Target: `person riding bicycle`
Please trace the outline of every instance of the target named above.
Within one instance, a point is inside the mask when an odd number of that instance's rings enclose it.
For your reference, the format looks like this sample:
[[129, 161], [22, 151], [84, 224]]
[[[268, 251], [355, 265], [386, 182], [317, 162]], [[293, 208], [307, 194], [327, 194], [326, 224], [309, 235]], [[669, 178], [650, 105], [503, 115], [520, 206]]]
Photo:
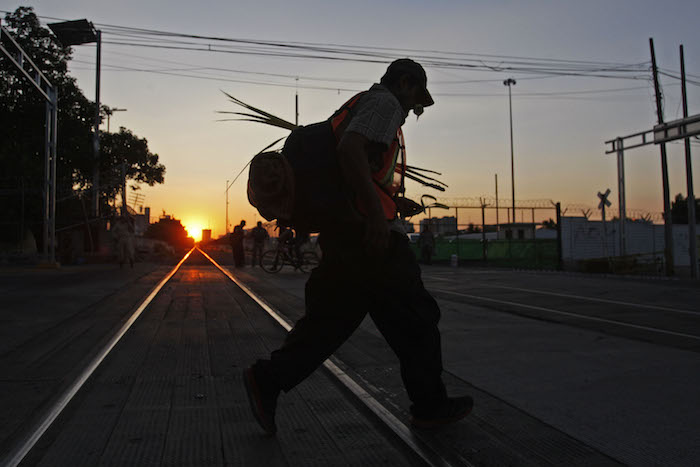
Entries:
[[296, 234], [290, 227], [283, 227], [279, 237], [279, 244], [280, 248], [285, 248], [286, 251], [293, 264], [298, 268], [303, 260], [301, 249], [302, 245], [309, 239], [309, 235], [307, 234], [300, 235], [299, 233]]
[[252, 265], [253, 267], [257, 265], [261, 261], [263, 252], [263, 248], [265, 243], [269, 236], [268, 232], [263, 227], [261, 221], [258, 221], [256, 227], [252, 229], [251, 234], [252, 239], [253, 237], [253, 244]]
[[296, 261], [301, 262], [303, 261], [303, 254], [301, 250], [304, 244], [308, 242], [310, 237], [308, 233], [305, 233], [297, 231], [295, 237], [293, 241], [293, 247], [294, 253], [296, 257]]

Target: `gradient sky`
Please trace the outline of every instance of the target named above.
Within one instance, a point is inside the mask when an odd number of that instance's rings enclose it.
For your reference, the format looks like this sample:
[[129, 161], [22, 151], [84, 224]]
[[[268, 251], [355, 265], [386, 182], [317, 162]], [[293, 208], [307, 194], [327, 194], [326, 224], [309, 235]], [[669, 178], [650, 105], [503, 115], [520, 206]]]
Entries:
[[[585, 1], [470, 2], [448, 1], [260, 1], [213, 2], [158, 1], [38, 0], [31, 3], [38, 15], [63, 19], [85, 19], [98, 23], [224, 37], [357, 45], [628, 63], [649, 62], [648, 37], [654, 37], [659, 66], [677, 72], [679, 68], [678, 44], [685, 44], [686, 72], [700, 76], [700, 4], [696, 1]], [[317, 85], [362, 91], [380, 78], [386, 64], [348, 63], [148, 49], [107, 44], [103, 45], [102, 103], [129, 110], [112, 116], [112, 131], [123, 125], [146, 139], [167, 168], [164, 185], [142, 189], [154, 216], [163, 210], [182, 219], [191, 230], [210, 226], [216, 236], [224, 232], [224, 181], [233, 179], [253, 154], [286, 132], [246, 122], [216, 122], [215, 110], [239, 110], [227, 101], [220, 90], [294, 121], [294, 78], [259, 79], [289, 86], [285, 87], [217, 81], [112, 69], [116, 66], [155, 70], [207, 67], [351, 80], [347, 83], [299, 79], [299, 86]], [[596, 207], [596, 192], [612, 188], [613, 209], [618, 209], [615, 156], [605, 156], [604, 140], [652, 128], [656, 121], [653, 87], [649, 81], [572, 77], [527, 80], [516, 74], [513, 99], [516, 181], [516, 199], [547, 199]], [[510, 157], [507, 91], [501, 81], [511, 74], [476, 71], [449, 71], [427, 68], [428, 84], [436, 102], [418, 121], [411, 115], [404, 127], [409, 164], [439, 170], [448, 186], [446, 198], [494, 196], [494, 174], [498, 173], [500, 198], [510, 198]], [[659, 213], [663, 209], [659, 150], [653, 146], [626, 153], [627, 207]], [[354, 92], [303, 89], [299, 90], [300, 124], [324, 120]], [[76, 46], [71, 71], [87, 96], [94, 100], [94, 45]], [[230, 190], [230, 222], [258, 220], [254, 209], [247, 204], [244, 175]], [[669, 146], [670, 194], [686, 193], [683, 146], [677, 143]], [[663, 78], [666, 121], [681, 117], [680, 88], [677, 80]], [[520, 94], [617, 89], [638, 89], [570, 96], [529, 96]], [[700, 112], [700, 86], [688, 85], [690, 115]], [[407, 196], [415, 198], [435, 191], [409, 183]], [[208, 71], [211, 77], [251, 80], [249, 75]], [[13, 10], [24, 3], [2, 1], [0, 10]], [[700, 159], [694, 154], [694, 175], [697, 187]], [[493, 82], [448, 83], [479, 79], [499, 79]], [[463, 216], [477, 221], [477, 211]], [[105, 34], [103, 41], [116, 39]]]

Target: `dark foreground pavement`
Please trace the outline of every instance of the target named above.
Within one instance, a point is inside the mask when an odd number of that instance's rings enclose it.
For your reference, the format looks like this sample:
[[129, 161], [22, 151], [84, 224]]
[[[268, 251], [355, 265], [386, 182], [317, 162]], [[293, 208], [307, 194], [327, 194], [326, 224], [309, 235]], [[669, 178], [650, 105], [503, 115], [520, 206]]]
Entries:
[[[443, 308], [443, 320], [441, 324], [445, 365], [444, 379], [450, 395], [469, 394], [475, 398], [475, 411], [462, 422], [435, 431], [421, 433], [425, 440], [448, 459], [458, 462], [487, 466], [498, 465], [536, 466], [545, 465], [573, 466], [578, 465], [602, 466], [607, 465], [620, 465], [619, 461], [541, 420], [495, 394], [485, 391], [473, 382], [472, 378], [458, 375], [451, 370], [453, 360], [467, 358], [471, 344], [466, 336], [453, 333], [462, 331], [468, 326], [467, 322], [446, 324], [450, 314]], [[408, 412], [409, 402], [402, 385], [397, 359], [368, 317], [356, 332], [335, 354], [335, 362], [401, 420], [407, 421], [410, 417]], [[233, 274], [248, 285], [292, 322], [300, 318], [304, 311], [304, 284], [308, 275], [292, 271], [288, 266], [272, 276], [257, 268], [234, 269], [228, 264]], [[229, 259], [225, 252], [211, 251], [212, 256], [226, 263]]]
[[[672, 283], [644, 283], [559, 275], [426, 267], [423, 278], [441, 303], [445, 378], [450, 393], [474, 395], [475, 412], [460, 423], [432, 432], [421, 432], [420, 437], [454, 465], [695, 465], [698, 458], [700, 353], [696, 342], [698, 289]], [[419, 459], [323, 369], [280, 399], [277, 437], [265, 437], [250, 413], [241, 379], [242, 368], [281, 345], [286, 332], [251, 299], [196, 251], [162, 290], [26, 458], [22, 465], [64, 466], [365, 465], [419, 465]], [[171, 267], [141, 264], [133, 271], [104, 266], [26, 273], [0, 271], [3, 306], [0, 312], [1, 458], [19, 442], [44, 411]], [[369, 319], [334, 356], [334, 362], [395, 416], [407, 424], [409, 403], [402, 387], [397, 360]], [[231, 271], [292, 322], [302, 316], [305, 275], [288, 270], [271, 276], [255, 268]], [[211, 251], [213, 257], [229, 267], [230, 253]]]
[[[575, 274], [543, 273], [430, 266], [423, 268], [424, 281], [440, 303], [445, 377], [451, 393], [467, 392], [475, 395], [475, 410], [468, 420], [440, 432], [431, 443], [441, 445], [478, 465], [601, 465], [606, 464], [695, 466], [700, 458], [700, 392], [700, 287], [684, 281], [635, 280]], [[407, 403], [399, 377], [396, 359], [369, 318], [335, 355], [387, 406], [405, 419]], [[305, 276], [287, 269], [273, 276], [251, 267], [233, 271], [293, 321], [302, 316]]]
[[318, 372], [293, 391], [281, 397], [277, 437], [265, 436], [254, 420], [249, 408], [241, 378], [242, 369], [256, 359], [269, 354], [284, 338], [285, 331], [253, 301], [196, 251], [161, 291], [26, 458], [22, 465], [58, 466], [174, 466], [381, 465], [420, 465], [419, 460], [323, 372]]
[[109, 337], [115, 332], [130, 313], [172, 266], [140, 263], [132, 269], [106, 264], [54, 269], [20, 268], [1, 268], [0, 273], [0, 452], [4, 454], [30, 429], [59, 393], [70, 384]]

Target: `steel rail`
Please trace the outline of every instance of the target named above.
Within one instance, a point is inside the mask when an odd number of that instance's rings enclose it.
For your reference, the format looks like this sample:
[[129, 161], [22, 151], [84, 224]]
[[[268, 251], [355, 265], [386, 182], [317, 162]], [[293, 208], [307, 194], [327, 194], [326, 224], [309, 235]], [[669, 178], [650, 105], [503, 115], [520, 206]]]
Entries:
[[110, 352], [152, 301], [165, 284], [169, 281], [195, 249], [193, 247], [179, 262], [152, 290], [149, 294], [129, 318], [83, 370], [78, 377], [61, 395], [42, 417], [31, 432], [9, 456], [6, 460], [3, 460], [2, 467], [17, 467], [46, 431], [65, 408]]
[[[415, 453], [430, 466], [448, 467], [452, 464], [445, 459], [417, 434], [410, 429], [340, 368], [340, 367], [329, 359], [324, 362], [324, 367], [344, 385], [350, 391]], [[286, 330], [290, 331], [292, 326], [274, 307], [253, 291], [249, 287], [220, 265], [205, 252], [197, 248], [216, 267], [250, 297]], [[473, 465], [464, 459], [459, 459], [463, 464], [469, 466]]]
[[445, 294], [458, 296], [506, 305], [514, 306], [527, 309], [568, 316], [586, 320], [600, 322], [647, 331], [687, 338], [694, 340], [700, 341], [700, 336], [655, 328], [641, 325], [637, 325], [620, 321], [601, 318], [569, 312], [531, 305], [515, 302], [490, 298], [486, 297], [447, 290], [435, 288], [430, 288], [429, 290]]
[[636, 308], [639, 308], [691, 315], [700, 315], [700, 311], [695, 311], [679, 309], [655, 305], [649, 305], [623, 301], [619, 300], [605, 299], [569, 294], [523, 288], [505, 286], [487, 285], [483, 286], [494, 288], [527, 292], [537, 294], [555, 296], [567, 298], [573, 298], [581, 300], [619, 305]]
[[[488, 284], [472, 284], [478, 287], [495, 288], [509, 290], [513, 290], [537, 294], [555, 296], [567, 298], [572, 298], [587, 301], [620, 305], [629, 307], [663, 311], [683, 314], [696, 315], [700, 315], [700, 311], [694, 311], [654, 305], [643, 304], [618, 300], [606, 299], [591, 297], [587, 297], [579, 295], [562, 293], [517, 287], [503, 286]], [[423, 277], [429, 280], [433, 280], [457, 283], [456, 279], [445, 278], [424, 274]]]

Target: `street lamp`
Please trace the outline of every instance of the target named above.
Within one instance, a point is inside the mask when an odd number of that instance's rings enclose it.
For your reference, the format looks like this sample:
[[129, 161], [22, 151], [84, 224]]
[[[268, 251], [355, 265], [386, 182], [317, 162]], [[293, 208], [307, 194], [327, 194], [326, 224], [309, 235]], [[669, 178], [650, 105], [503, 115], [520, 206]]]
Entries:
[[96, 104], [93, 141], [93, 148], [95, 163], [93, 173], [93, 189], [94, 197], [92, 210], [95, 217], [99, 216], [99, 168], [100, 138], [99, 134], [100, 112], [100, 82], [101, 60], [101, 31], [94, 28], [93, 24], [85, 19], [47, 24], [56, 36], [63, 46], [69, 46], [85, 44], [95, 42], [97, 51], [96, 54]]
[[123, 111], [127, 111], [127, 109], [105, 107], [104, 111], [106, 116], [107, 116], [107, 131], [109, 134], [110, 130], [110, 118], [114, 112]]
[[511, 78], [506, 79], [508, 80], [504, 80], [503, 84], [508, 87], [509, 104], [510, 124], [510, 135], [511, 157], [512, 192], [512, 222], [515, 223], [516, 213], [515, 209], [514, 170], [514, 160], [513, 137], [513, 130], [512, 107], [511, 90], [511, 86], [516, 84], [515, 80]]
[[226, 197], [226, 205], [225, 226], [225, 234], [228, 235], [229, 219], [228, 217], [229, 209], [228, 210], [229, 204], [228, 191], [232, 184], [233, 183], [229, 184], [229, 180], [226, 180], [226, 187], [225, 191]]

